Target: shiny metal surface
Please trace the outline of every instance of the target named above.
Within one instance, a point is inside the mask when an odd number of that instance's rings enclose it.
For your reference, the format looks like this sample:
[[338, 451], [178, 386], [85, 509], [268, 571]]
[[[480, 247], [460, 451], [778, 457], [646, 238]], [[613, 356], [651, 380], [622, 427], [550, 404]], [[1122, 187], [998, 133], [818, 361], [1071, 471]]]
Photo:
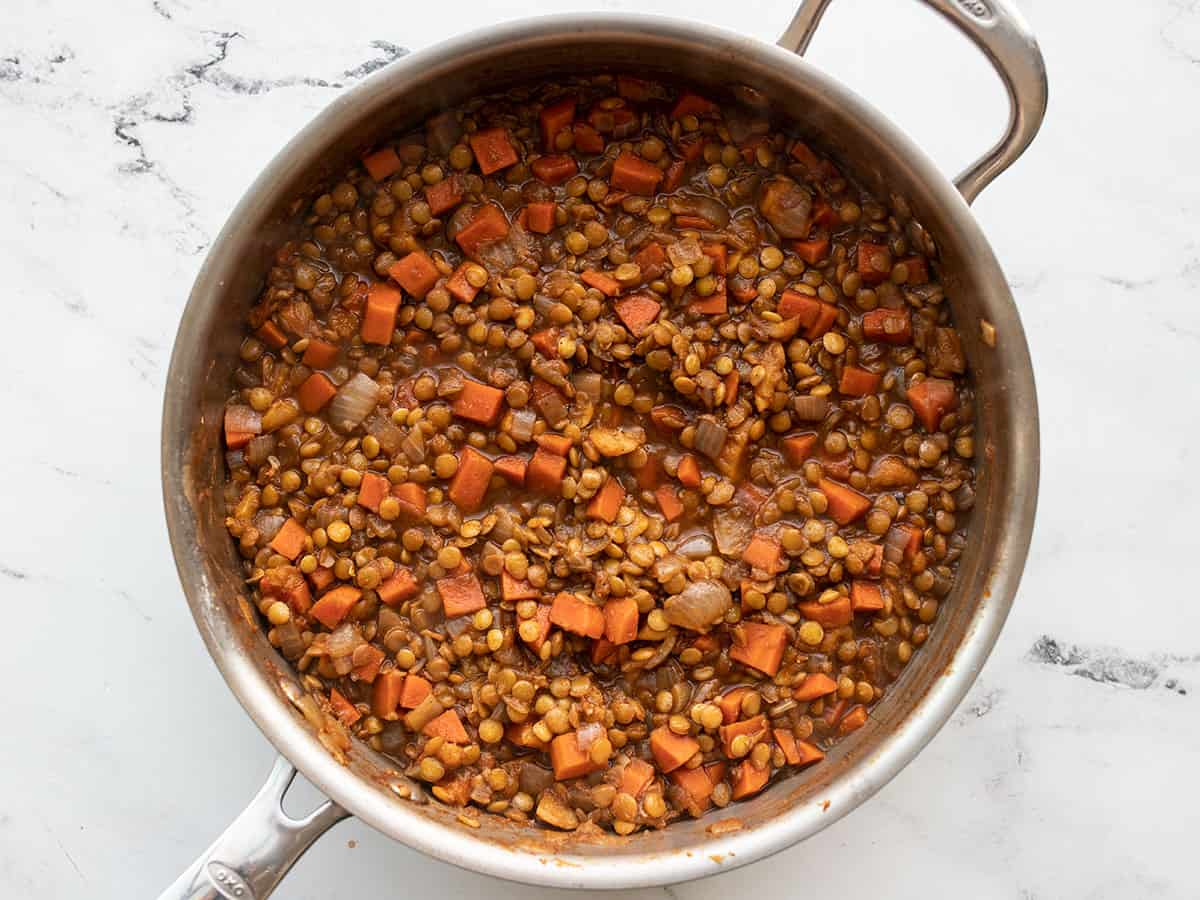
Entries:
[[[167, 522], [181, 582], [200, 633], [231, 690], [280, 753], [341, 807], [400, 842], [467, 869], [532, 884], [595, 888], [628, 888], [689, 880], [752, 862], [810, 836], [852, 810], [887, 783], [932, 738], [967, 692], [1001, 629], [1017, 589], [1033, 526], [1038, 477], [1038, 418], [1033, 374], [1022, 327], [1003, 273], [965, 202], [1022, 149], [1013, 143], [958, 191], [904, 133], [862, 99], [793, 53], [708, 27], [652, 17], [595, 14], [526, 20], [460, 38], [404, 58], [336, 99], [276, 157], [246, 194], [214, 244], [194, 285], [175, 341], [164, 403], [162, 461]], [[292, 201], [398, 128], [412, 126], [446, 104], [531, 79], [587, 70], [628, 71], [694, 82], [721, 96], [733, 85], [749, 86], [876, 192], [886, 186], [904, 198], [940, 244], [942, 278], [961, 333], [978, 395], [977, 443], [980, 461], [977, 509], [956, 583], [931, 638], [864, 727], [837, 745], [822, 765], [790, 776], [752, 800], [651, 834], [587, 838], [522, 828], [485, 816], [476, 830], [458, 824], [455, 812], [434, 803], [400, 799], [406, 789], [386, 759], [357, 744], [344, 764], [329, 753], [295, 705], [303, 693], [290, 668], [267, 642], [239, 575], [238, 558], [223, 526], [221, 411], [240, 338], [242, 317], [258, 293]], [[277, 839], [273, 808], [256, 801], [214, 847], [260, 900], [318, 830], [339, 817], [331, 808], [287, 841]], [[939, 9], [982, 3], [991, 11], [1008, 11], [994, 0], [935, 1]], [[998, 337], [993, 348], [980, 339], [980, 320], [990, 321]], [[183, 878], [164, 897], [189, 897], [194, 880]], [[798, 47], [812, 30], [806, 26], [789, 39]], [[823, 1], [805, 4], [814, 25]], [[193, 876], [214, 857], [206, 853], [189, 871]]]
[[[1044, 61], [1032, 32], [1022, 16], [1009, 0], [920, 0], [944, 17], [971, 40], [989, 60], [1005, 85], [1009, 100], [1010, 113], [1005, 133], [997, 143], [954, 180], [968, 204], [1001, 173], [1016, 161], [1036, 136], [1045, 115], [1048, 98], [1048, 87]], [[804, 0], [778, 44], [799, 54], [805, 52], [832, 0]]]

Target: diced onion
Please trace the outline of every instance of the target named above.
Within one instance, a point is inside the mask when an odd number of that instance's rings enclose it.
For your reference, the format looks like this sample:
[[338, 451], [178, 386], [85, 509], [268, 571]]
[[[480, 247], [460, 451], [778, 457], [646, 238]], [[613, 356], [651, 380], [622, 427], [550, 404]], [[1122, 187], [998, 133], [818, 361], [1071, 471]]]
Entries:
[[380, 391], [379, 384], [360, 371], [343, 384], [329, 406], [329, 418], [332, 425], [340, 431], [349, 432], [355, 430], [378, 405]]

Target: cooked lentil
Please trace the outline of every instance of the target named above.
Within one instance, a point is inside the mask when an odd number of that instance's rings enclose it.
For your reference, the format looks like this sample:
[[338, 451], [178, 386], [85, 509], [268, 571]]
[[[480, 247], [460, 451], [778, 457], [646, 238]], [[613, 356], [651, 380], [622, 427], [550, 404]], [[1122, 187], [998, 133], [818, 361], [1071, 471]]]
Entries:
[[302, 207], [296, 239], [281, 246], [249, 324], [226, 413], [228, 525], [274, 645], [303, 673], [344, 726], [392, 758], [441, 802], [567, 830], [655, 828], [754, 795], [783, 774], [819, 761], [832, 744], [861, 725], [924, 641], [953, 582], [974, 492], [973, 401], [960, 342], [938, 281], [934, 242], [899, 202], [890, 210], [801, 140], [753, 112], [637, 78], [598, 76], [478, 98], [379, 148]]

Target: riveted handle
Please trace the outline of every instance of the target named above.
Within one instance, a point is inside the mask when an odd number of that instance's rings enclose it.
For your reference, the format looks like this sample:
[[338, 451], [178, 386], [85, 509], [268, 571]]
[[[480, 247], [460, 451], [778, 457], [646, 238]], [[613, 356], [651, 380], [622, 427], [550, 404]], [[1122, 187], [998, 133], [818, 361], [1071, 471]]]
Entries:
[[[1009, 121], [1004, 135], [992, 148], [955, 179], [955, 184], [967, 202], [971, 203], [984, 188], [1021, 156], [1039, 130], [1047, 108], [1048, 90], [1044, 60], [1037, 42], [1023, 17], [1008, 0], [921, 0], [956, 26], [984, 53], [1004, 83], [1009, 99]], [[778, 44], [799, 54], [805, 52], [831, 0], [804, 0]]]
[[279, 757], [265, 783], [256, 796], [219, 838], [160, 896], [159, 900], [265, 900], [292, 866], [317, 838], [350, 814], [328, 800], [307, 816], [297, 820], [287, 816], [282, 809], [282, 801], [296, 774], [295, 768], [283, 757]]

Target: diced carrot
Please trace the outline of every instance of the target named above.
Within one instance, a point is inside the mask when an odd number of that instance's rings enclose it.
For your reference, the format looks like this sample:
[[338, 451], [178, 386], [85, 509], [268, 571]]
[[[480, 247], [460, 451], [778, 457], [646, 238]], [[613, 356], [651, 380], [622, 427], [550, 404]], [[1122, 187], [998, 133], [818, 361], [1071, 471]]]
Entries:
[[459, 301], [465, 303], [471, 302], [481, 289], [471, 284], [466, 277], [467, 269], [475, 264], [468, 262], [462, 262], [447, 281], [446, 288], [453, 297]]
[[587, 154], [594, 154], [601, 153], [605, 146], [605, 141], [602, 135], [591, 125], [581, 122], [577, 122], [573, 125], [574, 143], [574, 149], [579, 152]]
[[707, 803], [713, 792], [715, 785], [710, 774], [705, 767], [698, 767], [694, 769], [679, 768], [669, 774], [672, 781], [686, 793], [696, 805], [707, 808]]
[[790, 765], [800, 765], [802, 757], [795, 737], [791, 730], [784, 728], [774, 728], [773, 733], [776, 743], [783, 752], [786, 763]]
[[683, 765], [699, 751], [699, 743], [689, 735], [677, 735], [665, 725], [653, 730], [650, 735], [650, 749], [661, 770], [665, 773], [671, 772]]
[[821, 603], [817, 601], [810, 601], [798, 604], [797, 608], [804, 617], [816, 622], [826, 628], [839, 627], [850, 624], [853, 620], [853, 613], [850, 598], [843, 595], [828, 603]]
[[810, 457], [818, 439], [818, 435], [812, 432], [786, 436], [782, 442], [783, 450], [786, 460], [794, 467], [799, 467]]
[[431, 213], [435, 216], [439, 216], [459, 205], [465, 197], [463, 181], [456, 175], [451, 175], [432, 185], [425, 187], [424, 194]]
[[599, 290], [608, 297], [613, 297], [620, 293], [622, 285], [613, 278], [600, 272], [593, 270], [586, 270], [580, 276], [582, 281], [589, 286]]
[[452, 618], [472, 613], [484, 608], [486, 604], [480, 583], [475, 574], [468, 572], [464, 574], [445, 577], [436, 581], [437, 591], [442, 601], [445, 617]]
[[907, 536], [904, 544], [903, 555], [903, 561], [911, 561], [920, 548], [922, 542], [923, 536], [921, 529], [909, 524], [892, 526], [893, 528], [904, 532]]
[[883, 547], [881, 543], [876, 543], [871, 557], [866, 564], [866, 572], [871, 577], [879, 577], [881, 572], [883, 557]]
[[727, 260], [728, 254], [726, 245], [722, 243], [709, 243], [702, 245], [702, 253], [713, 260], [713, 265], [712, 270], [715, 275], [722, 276], [727, 274]]
[[837, 683], [825, 673], [809, 673], [801, 683], [794, 689], [793, 696], [797, 701], [808, 702], [830, 694], [837, 690]]
[[387, 478], [374, 472], [368, 472], [363, 475], [358, 492], [358, 504], [367, 508], [378, 513], [380, 503], [390, 492], [391, 485]]
[[387, 284], [375, 283], [370, 286], [361, 331], [361, 335], [363, 342], [386, 345], [390, 343], [395, 329], [396, 314], [402, 301], [402, 296], [399, 290]]
[[255, 332], [257, 337], [270, 348], [278, 350], [287, 345], [288, 342], [286, 336], [280, 328], [273, 322], [268, 320]]
[[608, 599], [603, 609], [604, 625], [604, 636], [611, 643], [618, 646], [630, 642], [635, 639], [638, 631], [639, 611], [637, 602], [631, 597]]
[[814, 202], [812, 218], [814, 224], [828, 228], [841, 224], [841, 218], [839, 213], [827, 202], [823, 199], [819, 198]]
[[896, 310], [883, 308], [878, 308], [862, 315], [862, 327], [864, 336], [873, 341], [881, 341], [897, 345], [909, 343], [912, 338], [911, 315], [907, 309]]
[[475, 132], [469, 138], [469, 143], [482, 173], [486, 176], [517, 163], [519, 158], [506, 130], [500, 126]]
[[489, 203], [482, 207], [470, 222], [454, 238], [467, 257], [476, 257], [481, 246], [508, 236], [510, 225], [503, 212], [496, 206]]
[[843, 716], [838, 724], [838, 733], [844, 735], [856, 730], [866, 723], [868, 717], [866, 708], [861, 705], [857, 705]]
[[885, 605], [881, 589], [878, 585], [859, 579], [854, 579], [851, 583], [850, 597], [853, 612], [870, 612], [882, 610]]
[[[816, 746], [808, 742], [796, 740], [790, 733], [778, 728], [775, 734], [789, 764], [799, 766], [805, 766], [822, 760], [825, 754]], [[779, 737], [781, 730], [793, 739], [790, 744], [785, 740]]]
[[801, 327], [808, 328], [814, 323], [820, 313], [821, 301], [793, 290], [785, 290], [782, 295], [777, 305], [776, 310], [780, 317], [784, 319], [799, 318]]
[[335, 716], [347, 727], [352, 726], [362, 717], [362, 713], [335, 688], [331, 688], [329, 698], [331, 707]]
[[765, 135], [754, 135], [737, 145], [743, 160], [748, 164], [754, 163], [757, 157], [759, 147], [769, 143], [769, 138]]
[[674, 224], [681, 229], [689, 229], [710, 230], [713, 224], [706, 219], [693, 215], [679, 214], [674, 217]]
[[428, 737], [443, 737], [446, 741], [457, 744], [470, 744], [469, 736], [462, 724], [456, 711], [450, 708], [426, 724], [422, 730], [423, 734]]
[[494, 461], [494, 471], [512, 484], [524, 486], [526, 478], [527, 460], [518, 456], [503, 456]]
[[527, 226], [530, 231], [540, 234], [549, 234], [555, 226], [556, 204], [550, 201], [531, 203], [526, 206], [527, 214]]
[[557, 328], [551, 327], [534, 332], [530, 338], [536, 350], [548, 359], [558, 358], [557, 342], [559, 337]]
[[828, 514], [840, 525], [847, 525], [864, 515], [871, 505], [870, 499], [851, 487], [838, 484], [827, 479], [821, 479], [817, 485], [828, 500]]
[[529, 599], [536, 599], [541, 596], [540, 591], [526, 580], [516, 578], [503, 568], [500, 575], [501, 583], [501, 595], [503, 600], [514, 602]]
[[406, 677], [404, 673], [397, 669], [390, 669], [378, 676], [373, 683], [371, 706], [372, 714], [379, 718], [387, 720], [395, 720]]
[[722, 713], [723, 723], [727, 725], [738, 720], [741, 713], [741, 700], [751, 690], [746, 687], [736, 687], [719, 697], [716, 702]]
[[392, 495], [396, 497], [401, 507], [402, 514], [411, 519], [422, 520], [426, 514], [427, 501], [425, 489], [422, 485], [414, 482], [403, 482], [392, 487]]
[[687, 160], [675, 160], [669, 164], [664, 174], [664, 178], [661, 187], [662, 192], [671, 193], [678, 189], [682, 184], [686, 174]]
[[733, 289], [733, 298], [740, 303], [747, 303], [755, 299], [758, 295], [756, 286], [753, 284], [747, 284], [744, 286]]
[[767, 783], [770, 777], [770, 764], [758, 769], [750, 760], [744, 760], [735, 770], [731, 796], [735, 801], [751, 796], [761, 790]]
[[630, 795], [638, 799], [655, 777], [655, 770], [653, 766], [640, 758], [633, 758], [626, 764], [621, 773], [619, 785], [619, 791]]
[[534, 176], [545, 184], [553, 186], [563, 183], [573, 176], [578, 172], [578, 164], [572, 155], [558, 155], [542, 156], [532, 162], [531, 167]]
[[840, 393], [849, 396], [863, 397], [873, 393], [878, 390], [882, 375], [854, 365], [845, 365], [842, 371], [838, 389]]
[[560, 456], [567, 456], [573, 444], [573, 440], [565, 435], [553, 433], [544, 433], [535, 437], [535, 441], [538, 446], [550, 452]]
[[386, 580], [380, 584], [376, 591], [381, 601], [387, 606], [396, 606], [406, 600], [416, 596], [420, 589], [410, 568], [397, 566], [393, 574]]
[[601, 638], [591, 641], [590, 659], [593, 665], [608, 665], [618, 657], [617, 645], [605, 638]]
[[696, 489], [701, 485], [701, 474], [698, 461], [693, 454], [685, 454], [680, 461], [677, 470], [677, 478], [685, 487]]
[[921, 285], [926, 284], [929, 280], [929, 274], [927, 261], [924, 257], [913, 255], [900, 260], [899, 262], [904, 264], [907, 270], [907, 278], [905, 283], [911, 285]]
[[549, 753], [556, 780], [561, 781], [584, 776], [602, 767], [591, 759], [590, 755], [579, 746], [577, 732], [572, 731], [556, 736], [551, 743]]
[[735, 405], [737, 401], [738, 392], [740, 381], [740, 374], [737, 368], [733, 369], [725, 376], [724, 383], [726, 391], [725, 398], [726, 405], [731, 406]]
[[805, 240], [797, 240], [792, 242], [792, 248], [802, 260], [810, 265], [815, 265], [827, 257], [830, 246], [829, 239], [824, 237]]
[[600, 638], [605, 632], [605, 617], [601, 609], [582, 600], [570, 593], [560, 592], [554, 598], [550, 611], [550, 621], [564, 630], [576, 634], [592, 638]]
[[634, 337], [640, 339], [644, 334], [646, 330], [657, 318], [661, 309], [661, 304], [651, 296], [647, 294], [634, 294], [616, 301], [613, 305], [614, 310], [627, 328]]
[[936, 378], [927, 378], [922, 381], [909, 386], [907, 390], [907, 400], [928, 432], [936, 432], [943, 416], [957, 408], [958, 400], [953, 382]]
[[891, 255], [887, 245], [860, 241], [857, 250], [857, 271], [864, 284], [877, 284], [889, 278], [892, 268]]
[[719, 639], [713, 634], [701, 634], [692, 639], [691, 645], [703, 653], [718, 649], [721, 643]]
[[730, 658], [756, 669], [773, 678], [778, 671], [787, 642], [787, 626], [780, 624], [769, 624], [745, 622], [735, 627], [733, 643], [729, 652]]
[[531, 490], [556, 496], [560, 494], [562, 482], [566, 471], [568, 462], [566, 458], [539, 447], [535, 452], [529, 462], [526, 472], [526, 484]]
[[838, 308], [832, 304], [820, 303], [816, 320], [806, 329], [805, 338], [811, 341], [821, 337], [833, 327], [838, 318]]
[[363, 165], [372, 179], [377, 182], [381, 182], [402, 169], [403, 164], [395, 149], [389, 146], [368, 154], [362, 158]]
[[549, 748], [549, 743], [540, 739], [533, 731], [533, 723], [526, 722], [522, 723], [511, 723], [505, 730], [505, 737], [507, 741], [517, 746], [543, 751]]
[[356, 680], [366, 683], [371, 683], [376, 679], [385, 658], [385, 653], [373, 644], [362, 644], [354, 653], [354, 667], [351, 671], [351, 676]]
[[316, 338], [310, 340], [301, 360], [303, 364], [314, 369], [330, 369], [336, 361], [339, 351], [338, 345]]
[[765, 733], [767, 729], [766, 718], [762, 715], [756, 715], [751, 718], [723, 725], [719, 728], [719, 734], [725, 755], [730, 757], [734, 757], [732, 746], [734, 739], [740, 736], [758, 737]]
[[399, 706], [408, 709], [416, 708], [422, 702], [432, 693], [432, 686], [426, 679], [419, 675], [409, 674], [404, 677], [403, 687], [399, 699]]
[[321, 373], [312, 373], [299, 387], [296, 392], [297, 399], [302, 410], [310, 415], [318, 412], [333, 399], [337, 392], [337, 388], [328, 377]]
[[576, 105], [576, 98], [571, 96], [543, 108], [539, 116], [539, 120], [543, 147], [547, 152], [557, 149], [556, 140], [558, 133], [567, 128], [571, 127], [575, 117]]
[[849, 700], [845, 698], [840, 698], [835, 702], [828, 705], [823, 713], [822, 718], [828, 727], [832, 727], [837, 724], [845, 713], [849, 705]]
[[500, 389], [469, 379], [465, 379], [461, 390], [454, 399], [451, 408], [454, 415], [482, 425], [494, 426], [499, 419], [504, 401], [504, 393]]
[[640, 489], [645, 490], [656, 490], [662, 480], [662, 467], [660, 459], [657, 454], [647, 454], [647, 460], [645, 464], [634, 471], [635, 478]]
[[754, 535], [742, 554], [742, 560], [749, 564], [752, 568], [774, 575], [782, 568], [782, 549], [780, 543], [774, 536], [760, 532]]
[[798, 162], [814, 173], [818, 170], [820, 159], [805, 142], [797, 140], [793, 145], [790, 151], [791, 156]]
[[472, 512], [478, 509], [488, 489], [493, 471], [494, 465], [490, 459], [472, 447], [466, 445], [459, 453], [459, 466], [451, 482], [447, 494], [462, 512]]
[[317, 600], [310, 611], [312, 617], [331, 630], [337, 627], [358, 601], [362, 593], [361, 589], [348, 585], [342, 585], [328, 591]]
[[291, 517], [279, 530], [269, 544], [270, 549], [289, 560], [293, 560], [303, 551], [308, 534], [302, 523]]
[[658, 506], [665, 520], [669, 523], [673, 522], [681, 516], [684, 510], [683, 504], [679, 499], [675, 489], [669, 485], [661, 485], [655, 492], [655, 498]]
[[724, 277], [717, 277], [717, 288], [707, 297], [698, 297], [691, 302], [688, 307], [690, 311], [705, 315], [725, 315], [728, 309], [727, 296]]
[[421, 250], [407, 254], [388, 269], [388, 275], [410, 294], [419, 299], [423, 299], [440, 277], [440, 273], [430, 256]]
[[307, 576], [313, 588], [318, 594], [329, 588], [337, 578], [331, 568], [319, 567]]
[[550, 604], [538, 604], [533, 621], [537, 624], [538, 630], [533, 639], [528, 639], [522, 636], [522, 640], [529, 644], [534, 651], [539, 651], [549, 635], [551, 626], [550, 615]]
[[611, 475], [589, 503], [586, 510], [587, 517], [600, 520], [611, 524], [615, 519], [625, 498], [625, 491], [615, 476]]
[[612, 166], [611, 185], [617, 189], [644, 196], [653, 195], [658, 184], [663, 179], [663, 171], [656, 166], [629, 151], [623, 151]]
[[670, 114], [671, 119], [680, 119], [688, 115], [702, 117], [715, 114], [718, 110], [717, 106], [711, 101], [690, 91], [685, 91], [678, 99]]
[[462, 770], [457, 773], [447, 776], [432, 785], [431, 790], [435, 798], [447, 805], [455, 807], [461, 807], [468, 804], [473, 786], [473, 777]]

